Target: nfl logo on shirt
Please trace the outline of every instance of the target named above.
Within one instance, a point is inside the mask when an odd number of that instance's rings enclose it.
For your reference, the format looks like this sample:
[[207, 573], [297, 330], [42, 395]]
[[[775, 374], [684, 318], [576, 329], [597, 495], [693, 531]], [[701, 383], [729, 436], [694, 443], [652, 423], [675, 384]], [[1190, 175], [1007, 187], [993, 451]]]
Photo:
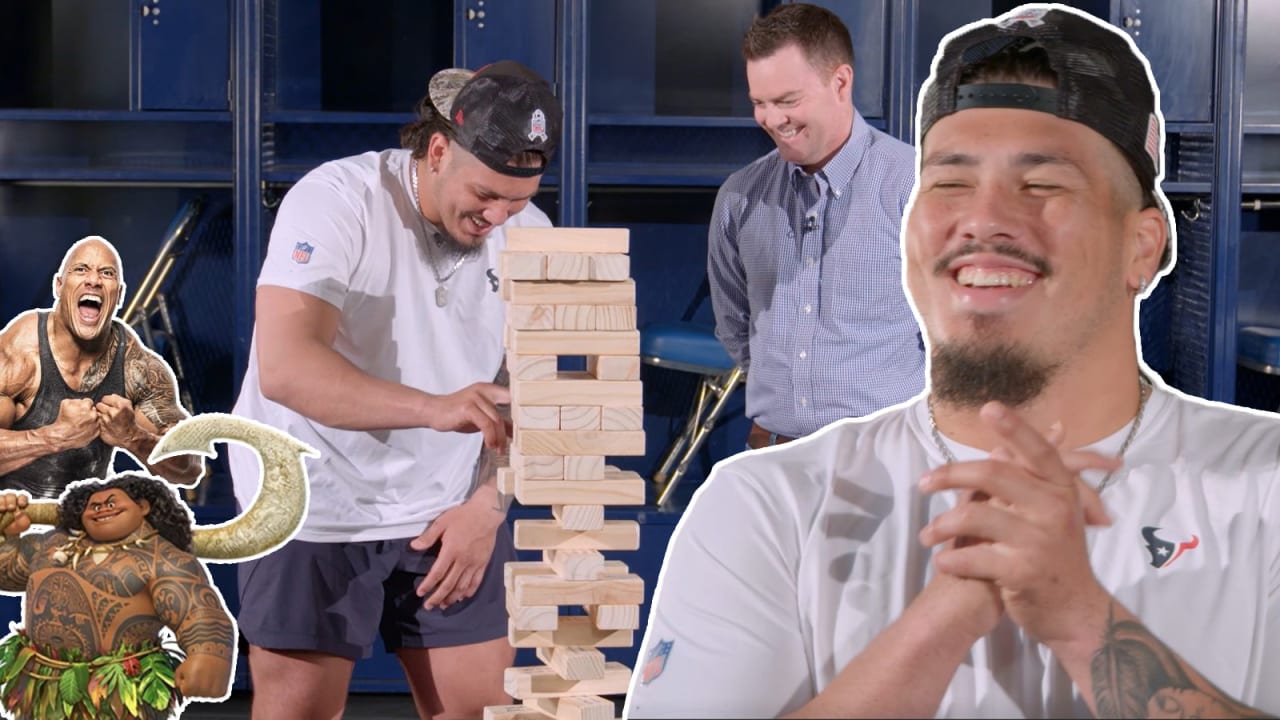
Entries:
[[648, 684], [660, 676], [663, 672], [675, 641], [666, 641], [660, 640], [651, 652], [648, 660], [642, 672], [641, 679], [642, 684]]
[[296, 243], [291, 255], [292, 260], [296, 263], [301, 264], [305, 264], [309, 263], [314, 247], [304, 241], [301, 241]]

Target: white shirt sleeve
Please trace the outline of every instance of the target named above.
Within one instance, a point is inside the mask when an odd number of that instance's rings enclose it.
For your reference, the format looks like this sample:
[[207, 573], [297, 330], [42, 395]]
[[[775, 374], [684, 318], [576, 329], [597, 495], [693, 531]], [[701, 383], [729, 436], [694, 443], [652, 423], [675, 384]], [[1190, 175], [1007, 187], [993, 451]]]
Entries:
[[289, 190], [280, 206], [272, 231], [258, 284], [284, 287], [313, 295], [341, 309], [365, 241], [365, 224], [362, 210], [356, 207], [349, 197], [359, 189], [343, 190], [337, 177], [332, 177], [323, 166], [305, 177]]
[[1264, 643], [1262, 651], [1256, 698], [1251, 705], [1269, 715], [1280, 716], [1280, 647], [1280, 475], [1271, 483], [1269, 508], [1265, 516], [1273, 525], [1273, 545], [1267, 582], [1267, 608], [1265, 618]]
[[629, 718], [773, 717], [799, 706], [813, 696], [812, 681], [798, 601], [796, 579], [804, 528], [793, 500], [779, 501], [769, 490], [787, 482], [782, 476], [767, 484], [736, 472], [731, 463], [717, 468], [695, 497], [672, 537], [655, 593], [651, 615], [624, 712]]

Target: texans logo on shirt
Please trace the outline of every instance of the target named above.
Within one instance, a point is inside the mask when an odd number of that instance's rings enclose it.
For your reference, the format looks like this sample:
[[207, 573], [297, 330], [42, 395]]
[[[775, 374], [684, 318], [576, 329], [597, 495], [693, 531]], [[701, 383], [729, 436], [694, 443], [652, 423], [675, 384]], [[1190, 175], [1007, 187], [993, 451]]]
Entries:
[[491, 288], [491, 292], [497, 292], [499, 288], [499, 280], [495, 273], [493, 268], [488, 268], [486, 271], [486, 275], [489, 281]]
[[651, 651], [647, 662], [643, 669], [641, 677], [641, 683], [647, 685], [662, 674], [673, 647], [674, 641], [659, 640], [657, 644]]
[[1155, 533], [1162, 528], [1147, 526], [1142, 529], [1142, 534], [1147, 543], [1146, 547], [1151, 556], [1151, 565], [1158, 569], [1168, 568], [1185, 552], [1199, 547], [1199, 537], [1193, 534], [1190, 540], [1181, 542], [1176, 544], [1159, 537]]

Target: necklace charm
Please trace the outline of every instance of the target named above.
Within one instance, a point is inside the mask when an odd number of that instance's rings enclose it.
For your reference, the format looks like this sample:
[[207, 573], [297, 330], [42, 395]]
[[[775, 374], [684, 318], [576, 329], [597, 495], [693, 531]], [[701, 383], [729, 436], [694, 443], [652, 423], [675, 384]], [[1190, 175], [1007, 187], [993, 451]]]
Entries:
[[435, 291], [435, 300], [437, 307], [443, 308], [448, 304], [448, 294], [447, 287], [443, 285], [439, 285]]

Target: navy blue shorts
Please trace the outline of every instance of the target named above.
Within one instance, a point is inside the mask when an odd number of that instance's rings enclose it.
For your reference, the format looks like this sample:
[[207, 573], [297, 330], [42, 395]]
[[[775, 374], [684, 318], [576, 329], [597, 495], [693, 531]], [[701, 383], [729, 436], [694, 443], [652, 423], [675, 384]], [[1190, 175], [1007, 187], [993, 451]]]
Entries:
[[240, 610], [238, 621], [240, 632], [248, 643], [273, 650], [315, 651], [354, 659], [371, 656], [375, 631], [380, 632], [385, 649], [445, 647], [478, 643], [506, 636], [508, 620], [503, 575], [504, 563], [516, 559], [510, 531], [505, 523], [499, 528], [491, 560], [475, 596], [444, 609], [425, 610], [415, 590], [435, 562], [438, 547], [425, 551], [414, 551], [408, 545], [412, 538], [342, 543], [291, 542], [263, 558], [242, 563], [238, 567]]

